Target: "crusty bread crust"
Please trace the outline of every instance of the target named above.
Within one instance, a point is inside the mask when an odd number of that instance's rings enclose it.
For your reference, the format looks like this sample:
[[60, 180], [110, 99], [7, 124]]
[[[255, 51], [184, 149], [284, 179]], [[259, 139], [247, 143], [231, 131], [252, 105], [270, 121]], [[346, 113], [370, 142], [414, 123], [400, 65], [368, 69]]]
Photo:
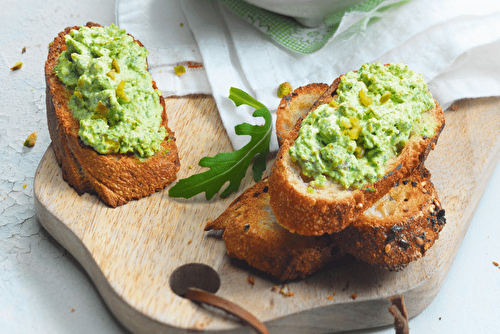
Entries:
[[[143, 162], [139, 160], [132, 154], [114, 154], [102, 155], [83, 143], [78, 137], [79, 123], [73, 116], [67, 104], [70, 92], [57, 77], [53, 70], [57, 64], [59, 55], [66, 49], [64, 36], [72, 30], [80, 27], [68, 27], [58, 35], [50, 45], [47, 60], [45, 64], [46, 96], [48, 127], [57, 161], [62, 169], [64, 179], [80, 195], [88, 193], [97, 195], [103, 202], [112, 207], [120, 206], [132, 200], [142, 198], [162, 189], [175, 180], [180, 164], [174, 133], [169, 129], [164, 100], [161, 96], [160, 101], [163, 107], [162, 124], [169, 134], [162, 143], [163, 150]], [[88, 22], [87, 26], [91, 27], [100, 25]], [[156, 88], [156, 84], [153, 80], [153, 87]]]
[[282, 281], [308, 276], [334, 261], [343, 258], [345, 254], [336, 247], [331, 236], [304, 236], [292, 233], [279, 225], [276, 221], [269, 204], [268, 185], [268, 179], [263, 179], [248, 189], [230, 204], [228, 208], [216, 219], [206, 225], [205, 230], [224, 230], [223, 235], [228, 255], [245, 261], [251, 266], [276, 277]]
[[446, 222], [445, 212], [442, 208], [434, 187], [430, 179], [431, 173], [425, 168], [417, 169], [408, 177], [402, 179], [381, 199], [363, 213], [351, 224], [341, 231], [331, 235], [337, 246], [343, 251], [352, 255], [357, 259], [388, 270], [398, 271], [406, 267], [409, 263], [422, 257], [438, 238], [440, 233]]
[[280, 147], [288, 135], [295, 125], [298, 119], [304, 116], [311, 107], [324, 93], [329, 87], [329, 85], [321, 83], [312, 83], [305, 86], [299, 87], [289, 94], [282, 98], [276, 112], [277, 117], [276, 124], [276, 130], [278, 143]]
[[[316, 188], [313, 193], [308, 191], [308, 183], [303, 180], [300, 166], [290, 159], [289, 150], [298, 136], [303, 117], [299, 118], [293, 129], [282, 145], [272, 168], [269, 179], [269, 189], [271, 206], [279, 223], [290, 231], [305, 235], [321, 235], [325, 233], [339, 232], [354, 221], [361, 213], [385, 195], [400, 179], [409, 175], [416, 169], [422, 166], [429, 152], [434, 148], [445, 123], [443, 111], [436, 100], [435, 107], [425, 112], [431, 115], [436, 122], [435, 133], [434, 137], [424, 137], [416, 135], [412, 135], [400, 155], [390, 160], [385, 165], [387, 174], [382, 178], [369, 186], [358, 189], [343, 189], [339, 184], [332, 182], [320, 189]], [[322, 104], [329, 103], [334, 97], [340, 81], [340, 76], [332, 84], [310, 110], [313, 110]]]

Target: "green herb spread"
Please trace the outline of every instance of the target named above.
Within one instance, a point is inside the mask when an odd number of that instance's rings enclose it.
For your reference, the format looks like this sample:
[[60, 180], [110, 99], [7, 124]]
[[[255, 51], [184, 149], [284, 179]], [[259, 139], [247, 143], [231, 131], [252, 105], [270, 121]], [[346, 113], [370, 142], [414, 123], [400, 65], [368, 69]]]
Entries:
[[289, 150], [292, 161], [299, 162], [304, 175], [313, 179], [310, 184], [317, 187], [323, 186], [327, 178], [337, 181], [346, 188], [352, 187], [359, 188], [366, 184], [371, 184], [385, 175], [384, 165], [390, 158], [399, 154], [414, 132], [423, 136], [433, 136], [436, 124], [422, 113], [434, 107], [434, 101], [421, 75], [409, 69], [407, 65], [399, 63], [386, 65], [379, 63], [374, 64], [365, 64], [356, 72], [350, 72], [342, 76], [337, 91], [338, 97], [329, 104], [321, 105], [304, 118], [298, 137]]
[[149, 52], [135, 42], [126, 32], [115, 25], [107, 27], [82, 27], [77, 30], [73, 30], [65, 37], [67, 48], [60, 56], [54, 71], [58, 77], [72, 93], [68, 105], [74, 116], [80, 123], [79, 136], [83, 142], [102, 154], [133, 152], [141, 158], [148, 157], [161, 150], [161, 144], [167, 134], [166, 129], [161, 125], [163, 109], [159, 98], [161, 91], [153, 89], [151, 76], [147, 70], [146, 58]]

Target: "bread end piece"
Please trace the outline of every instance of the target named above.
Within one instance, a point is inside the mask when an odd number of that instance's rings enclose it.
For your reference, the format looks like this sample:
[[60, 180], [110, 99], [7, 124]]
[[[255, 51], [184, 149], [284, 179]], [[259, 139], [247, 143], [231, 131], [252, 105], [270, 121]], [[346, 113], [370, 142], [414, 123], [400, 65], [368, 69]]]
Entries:
[[[163, 106], [162, 125], [166, 128], [168, 135], [161, 144], [164, 149], [142, 163], [132, 154], [113, 154], [103, 155], [98, 153], [92, 148], [84, 144], [78, 137], [79, 123], [73, 116], [67, 104], [70, 93], [54, 73], [53, 69], [57, 64], [59, 55], [66, 49], [64, 36], [68, 34], [71, 30], [80, 28], [76, 26], [67, 28], [58, 35], [50, 45], [47, 60], [45, 64], [46, 98], [48, 126], [54, 152], [58, 163], [62, 170], [64, 180], [80, 195], [87, 193], [96, 195], [106, 204], [111, 207], [117, 207], [135, 199], [140, 199], [164, 188], [176, 179], [180, 164], [174, 133], [169, 129], [164, 99], [160, 96], [160, 102]], [[85, 26], [92, 27], [101, 25], [89, 22]], [[157, 88], [154, 80], [153, 87]]]

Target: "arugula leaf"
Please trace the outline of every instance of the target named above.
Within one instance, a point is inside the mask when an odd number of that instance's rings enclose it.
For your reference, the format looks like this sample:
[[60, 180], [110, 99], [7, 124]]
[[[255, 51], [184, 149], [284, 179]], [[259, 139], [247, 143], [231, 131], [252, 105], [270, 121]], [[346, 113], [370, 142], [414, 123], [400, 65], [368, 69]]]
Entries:
[[209, 200], [220, 190], [225, 183], [229, 181], [229, 184], [220, 195], [220, 197], [226, 197], [238, 189], [253, 159], [255, 158], [252, 168], [253, 178], [257, 183], [262, 177], [263, 173], [266, 169], [266, 162], [269, 151], [272, 129], [272, 119], [269, 110], [261, 103], [242, 90], [232, 87], [230, 90], [229, 98], [238, 106], [245, 104], [256, 109], [252, 117], [263, 117], [265, 121], [265, 125], [252, 125], [247, 123], [243, 123], [235, 126], [235, 131], [237, 135], [250, 135], [251, 139], [246, 145], [238, 150], [231, 152], [220, 153], [213, 157], [203, 157], [199, 162], [199, 166], [211, 168], [209, 170], [178, 181], [179, 182], [169, 189], [169, 196], [174, 197], [178, 197], [189, 198], [205, 191], [205, 199]]

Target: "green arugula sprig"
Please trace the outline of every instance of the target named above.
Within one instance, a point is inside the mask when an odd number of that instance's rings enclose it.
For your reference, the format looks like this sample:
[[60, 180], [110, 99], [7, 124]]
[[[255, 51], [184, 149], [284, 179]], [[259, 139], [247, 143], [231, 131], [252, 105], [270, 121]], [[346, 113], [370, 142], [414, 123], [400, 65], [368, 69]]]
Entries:
[[265, 125], [252, 125], [247, 123], [243, 123], [235, 126], [235, 133], [238, 135], [250, 135], [251, 139], [245, 146], [238, 150], [227, 153], [220, 153], [213, 157], [203, 157], [199, 162], [199, 166], [211, 168], [203, 173], [196, 174], [184, 179], [182, 179], [169, 190], [169, 196], [174, 197], [178, 197], [189, 198], [205, 191], [206, 200], [210, 200], [228, 180], [229, 184], [219, 196], [223, 198], [238, 190], [241, 183], [253, 159], [255, 158], [252, 168], [253, 178], [257, 182], [261, 179], [266, 167], [267, 155], [268, 157], [272, 130], [272, 118], [268, 109], [261, 103], [242, 90], [232, 87], [230, 90], [229, 98], [238, 106], [245, 104], [256, 109], [252, 117], [263, 117], [265, 121]]

